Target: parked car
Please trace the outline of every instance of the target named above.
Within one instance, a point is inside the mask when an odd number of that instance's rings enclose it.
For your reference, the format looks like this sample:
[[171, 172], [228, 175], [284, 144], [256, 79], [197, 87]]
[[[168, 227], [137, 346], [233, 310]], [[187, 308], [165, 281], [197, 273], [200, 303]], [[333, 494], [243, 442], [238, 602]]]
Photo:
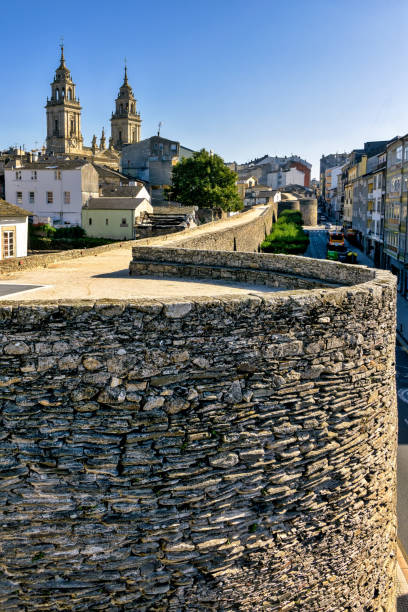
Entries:
[[351, 251], [345, 246], [335, 245], [328, 246], [326, 259], [340, 262], [353, 264], [357, 263], [357, 253]]

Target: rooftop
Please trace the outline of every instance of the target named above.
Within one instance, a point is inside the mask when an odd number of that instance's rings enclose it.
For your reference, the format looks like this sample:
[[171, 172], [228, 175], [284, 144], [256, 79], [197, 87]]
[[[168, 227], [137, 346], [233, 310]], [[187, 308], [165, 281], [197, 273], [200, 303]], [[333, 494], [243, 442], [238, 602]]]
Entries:
[[32, 215], [33, 213], [24, 209], [23, 208], [10, 203], [0, 198], [0, 217], [11, 217], [9, 216], [17, 217], [15, 216], [26, 217]]

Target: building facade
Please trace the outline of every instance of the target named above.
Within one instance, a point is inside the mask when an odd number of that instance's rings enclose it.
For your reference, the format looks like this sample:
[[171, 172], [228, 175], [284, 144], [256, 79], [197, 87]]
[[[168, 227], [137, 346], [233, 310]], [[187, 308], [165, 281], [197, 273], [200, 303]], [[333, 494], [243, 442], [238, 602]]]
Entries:
[[135, 226], [139, 219], [146, 213], [152, 213], [153, 211], [150, 200], [150, 195], [144, 186], [140, 186], [135, 197], [108, 197], [90, 198], [86, 206], [82, 210], [82, 225], [89, 236], [119, 240], [132, 240], [135, 236]]
[[34, 222], [51, 222], [53, 226], [81, 225], [82, 208], [91, 197], [99, 197], [99, 177], [98, 173], [92, 164], [84, 160], [67, 160], [52, 164], [36, 163], [27, 164], [18, 168], [14, 167], [5, 169], [5, 183], [6, 199], [11, 203], [21, 208], [30, 209]]
[[245, 179], [251, 176], [255, 177], [258, 183], [272, 188], [277, 189], [291, 185], [298, 185], [304, 187], [310, 187], [311, 167], [310, 163], [296, 155], [288, 157], [280, 157], [266, 155], [244, 164], [238, 164], [235, 162], [225, 164], [238, 174], [239, 179]]
[[0, 260], [16, 257], [25, 257], [27, 254], [28, 228], [28, 217], [31, 213], [0, 198]]
[[408, 185], [408, 134], [394, 139], [387, 145], [387, 161], [385, 201], [384, 242], [385, 265], [399, 277], [399, 289], [405, 297], [408, 293], [408, 229], [407, 225]]
[[192, 156], [194, 151], [181, 145], [178, 141], [169, 140], [158, 135], [124, 147], [122, 152], [121, 163], [121, 172], [131, 179], [137, 179], [149, 183], [152, 195], [152, 204], [158, 204], [163, 202], [164, 196], [164, 188], [171, 185], [173, 166], [183, 157], [187, 158]]
[[321, 197], [325, 200], [329, 193], [329, 191], [326, 186], [326, 170], [343, 165], [347, 162], [348, 158], [348, 153], [336, 153], [334, 154], [322, 155], [320, 162], [320, 193]]

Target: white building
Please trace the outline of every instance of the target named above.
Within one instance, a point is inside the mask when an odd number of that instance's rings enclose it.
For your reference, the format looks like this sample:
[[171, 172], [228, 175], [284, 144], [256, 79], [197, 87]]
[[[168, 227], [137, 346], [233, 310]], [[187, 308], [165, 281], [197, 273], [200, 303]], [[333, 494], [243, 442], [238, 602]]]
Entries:
[[98, 173], [92, 164], [84, 160], [67, 160], [45, 163], [27, 163], [20, 167], [11, 167], [5, 168], [5, 196], [7, 200], [17, 206], [27, 208], [32, 211], [34, 223], [39, 222], [46, 222], [50, 219], [52, 224], [56, 226], [70, 226], [81, 225], [82, 208], [91, 197], [98, 197], [99, 193]]
[[268, 173], [267, 176], [267, 185], [274, 189], [278, 189], [290, 185], [296, 185], [305, 186], [305, 174], [301, 171], [294, 167], [292, 167], [288, 169], [282, 169]]
[[28, 228], [28, 217], [31, 213], [4, 200], [0, 199], [0, 260], [15, 257], [25, 257], [27, 254]]

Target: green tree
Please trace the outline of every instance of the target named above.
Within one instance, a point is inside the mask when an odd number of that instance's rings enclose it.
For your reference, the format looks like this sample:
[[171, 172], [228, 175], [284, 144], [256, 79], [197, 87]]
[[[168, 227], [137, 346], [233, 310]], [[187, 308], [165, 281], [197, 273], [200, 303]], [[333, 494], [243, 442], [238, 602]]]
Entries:
[[244, 206], [239, 196], [236, 184], [237, 175], [227, 167], [221, 157], [203, 149], [189, 158], [183, 158], [174, 167], [172, 173], [172, 186], [166, 190], [166, 196], [168, 200], [177, 201], [186, 205], [193, 205], [202, 208], [220, 208], [225, 211], [238, 211]]

